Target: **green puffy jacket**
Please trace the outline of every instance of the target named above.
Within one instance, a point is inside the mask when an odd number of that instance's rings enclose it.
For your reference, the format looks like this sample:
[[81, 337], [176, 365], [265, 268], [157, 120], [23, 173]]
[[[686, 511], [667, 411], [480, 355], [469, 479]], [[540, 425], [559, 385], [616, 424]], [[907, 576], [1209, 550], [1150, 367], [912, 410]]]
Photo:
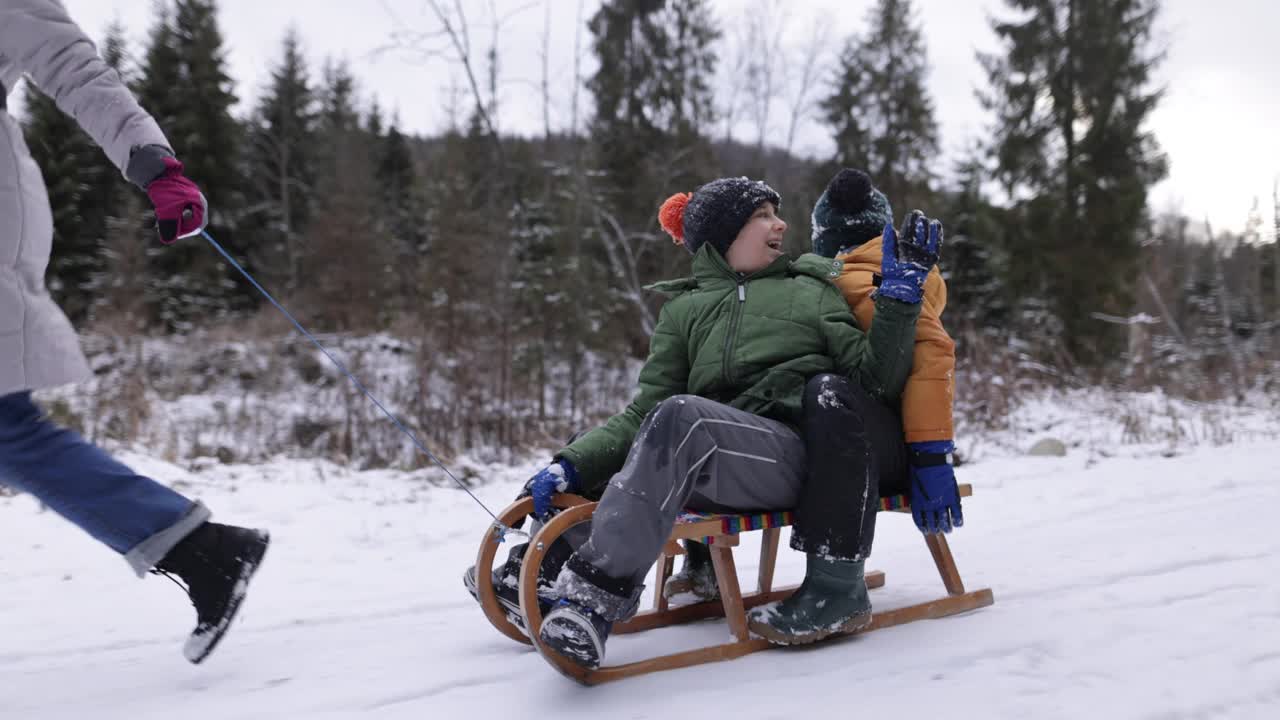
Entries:
[[626, 409], [556, 453], [574, 465], [584, 492], [596, 496], [622, 466], [643, 419], [661, 401], [676, 394], [690, 394], [712, 399], [742, 410], [797, 426], [800, 421], [803, 391], [807, 380], [820, 373], [835, 372], [855, 380], [874, 398], [896, 404], [911, 368], [918, 306], [886, 298], [878, 299], [871, 332], [859, 329], [847, 303], [832, 281], [840, 274], [841, 262], [808, 253], [795, 260], [784, 256], [762, 270], [745, 277], [733, 271], [721, 255], [706, 244], [693, 258], [693, 277], [648, 286], [673, 296], [662, 308], [638, 382], [638, 393]]

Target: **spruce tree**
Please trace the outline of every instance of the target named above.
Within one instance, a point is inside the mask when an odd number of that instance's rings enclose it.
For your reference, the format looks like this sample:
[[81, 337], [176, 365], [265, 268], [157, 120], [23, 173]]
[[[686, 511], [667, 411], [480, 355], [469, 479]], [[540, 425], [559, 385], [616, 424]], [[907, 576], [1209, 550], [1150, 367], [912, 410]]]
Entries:
[[378, 149], [375, 177], [378, 193], [378, 213], [384, 241], [390, 244], [399, 278], [397, 297], [411, 307], [416, 307], [420, 301], [419, 266], [427, 249], [425, 211], [418, 176], [414, 166], [410, 141], [400, 132], [397, 121], [393, 119], [384, 137], [374, 140]]
[[217, 3], [213, 0], [175, 0], [174, 35], [184, 82], [175, 88], [152, 88], [153, 92], [175, 92], [181, 100], [180, 114], [174, 123], [178, 137], [170, 138], [180, 149], [191, 171], [210, 192], [222, 198], [222, 212], [231, 216], [242, 207], [236, 203], [242, 192], [242, 177], [237, 161], [243, 131], [229, 111], [237, 101], [227, 66], [226, 53], [217, 19]]
[[319, 112], [319, 127], [321, 132], [344, 131], [354, 130], [358, 122], [358, 110], [355, 104], [355, 82], [347, 63], [327, 59], [322, 70], [322, 83], [318, 91], [320, 107]]
[[[44, 177], [54, 224], [53, 250], [46, 276], [48, 289], [75, 324], [81, 324], [90, 319], [95, 302], [95, 282], [105, 267], [103, 240], [107, 232], [107, 219], [116, 211], [124, 182], [119, 171], [74, 119], [62, 112], [51, 99], [28, 83], [24, 99], [27, 111], [22, 124], [29, 148]], [[123, 28], [117, 23], [108, 28], [101, 54], [108, 65], [121, 72], [124, 53]]]
[[1126, 315], [1132, 308], [1141, 235], [1147, 226], [1147, 190], [1165, 174], [1166, 168], [1153, 136], [1144, 127], [1161, 94], [1151, 87], [1151, 76], [1160, 56], [1150, 47], [1158, 0], [1006, 0], [1010, 18], [992, 20], [1004, 52], [979, 56], [990, 82], [981, 99], [996, 119], [992, 146], [997, 160], [996, 175], [1016, 204], [1016, 227], [1011, 229], [1011, 282], [1020, 294], [1044, 292], [1045, 305], [1060, 319], [1064, 345], [1075, 359], [1099, 367], [1109, 358], [1116, 357], [1124, 338], [1118, 326], [1098, 321], [1092, 314]]
[[370, 109], [366, 117], [365, 130], [373, 139], [379, 139], [383, 137], [384, 133], [384, 123], [382, 115], [382, 111], [376, 96], [371, 103]]
[[[103, 261], [95, 269], [95, 275], [90, 282], [93, 299], [91, 319], [97, 320], [128, 314], [126, 327], [144, 330], [148, 324], [144, 296], [145, 260], [148, 244], [155, 241], [153, 231], [143, 229], [144, 217], [149, 217], [149, 210], [144, 213], [143, 204], [149, 205], [143, 192], [132, 185], [104, 155], [99, 161], [98, 170], [89, 173], [86, 184], [86, 205], [101, 208], [103, 213], [100, 230]], [[117, 21], [109, 25], [102, 47], [102, 55], [107, 64], [114, 68], [128, 85], [134, 85], [134, 70], [129, 55], [124, 25]], [[128, 258], [128, 262], [122, 264], [122, 258]]]
[[249, 136], [247, 164], [254, 194], [252, 207], [259, 208], [252, 216], [267, 233], [252, 249], [252, 255], [267, 277], [289, 295], [298, 285], [299, 258], [303, 250], [299, 241], [311, 217], [315, 187], [317, 105], [296, 30], [292, 28], [285, 33], [280, 61], [272, 70], [268, 87], [256, 110]]
[[584, 201], [590, 261], [610, 285], [604, 300], [613, 317], [640, 314], [639, 323], [608, 323], [608, 331], [631, 336], [597, 335], [593, 338], [616, 346], [627, 341], [638, 350], [648, 344], [645, 329], [654, 314], [651, 298], [642, 293], [640, 284], [687, 270], [687, 258], [673, 248], [656, 223], [657, 208], [671, 193], [691, 190], [719, 174], [708, 136], [713, 123], [711, 79], [715, 77], [717, 62], [715, 43], [721, 33], [706, 0], [609, 0], [601, 5], [588, 24], [597, 69], [586, 84], [596, 103], [590, 123], [594, 166], [604, 177], [581, 176], [576, 190]]
[[[104, 235], [111, 232], [110, 219], [127, 217], [136, 218], [136, 213], [130, 214], [123, 206], [127, 195], [139, 196], [141, 192], [125, 180], [122, 174], [103, 153], [87, 174], [86, 179], [87, 186], [86, 197], [90, 206], [101, 208], [104, 215], [103, 226], [99, 229]], [[102, 47], [102, 56], [105, 62], [115, 70], [127, 84], [132, 84], [133, 69], [129, 57], [124, 25], [117, 21], [108, 26]]]
[[143, 106], [161, 126], [172, 144], [178, 143], [181, 134], [178, 125], [182, 115], [182, 102], [184, 91], [183, 67], [174, 28], [173, 9], [169, 0], [157, 0], [152, 4], [155, 14], [148, 36], [139, 74], [133, 86], [136, 95]]
[[91, 227], [89, 218], [82, 218], [80, 206], [86, 189], [82, 169], [98, 150], [73, 119], [63, 113], [52, 100], [28, 83], [24, 99], [27, 110], [23, 123], [24, 133], [33, 158], [40, 167], [45, 183], [54, 225], [53, 251], [46, 275], [46, 283], [51, 293], [75, 323], [82, 321], [89, 310], [90, 299], [85, 290], [101, 261], [98, 241], [100, 228]]
[[1183, 305], [1184, 325], [1193, 359], [1202, 369], [1206, 378], [1218, 380], [1215, 385], [1232, 376], [1231, 352], [1233, 341], [1230, 331], [1231, 321], [1224, 296], [1223, 277], [1218, 271], [1222, 260], [1223, 250], [1216, 241], [1203, 242], [1191, 247], [1191, 262], [1180, 294]]
[[945, 250], [940, 266], [947, 284], [947, 325], [966, 332], [993, 330], [1002, 326], [1007, 319], [1008, 305], [1001, 280], [1001, 248], [1003, 244], [1002, 230], [997, 210], [984, 193], [982, 187], [988, 172], [982, 159], [975, 151], [957, 162], [956, 173], [958, 183], [945, 205]]
[[[390, 285], [388, 276], [395, 266], [376, 229], [377, 198], [374, 168], [375, 143], [361, 126], [354, 79], [346, 63], [330, 60], [325, 63], [318, 92], [319, 110], [316, 127], [317, 153], [314, 213], [302, 237], [306, 251], [300, 258], [300, 276], [305, 279], [296, 291], [301, 304], [308, 306], [318, 328], [329, 330], [373, 330], [385, 320], [378, 294]], [[373, 242], [360, 242], [369, 237], [378, 239]]]
[[706, 135], [713, 119], [710, 81], [716, 70], [715, 41], [721, 36], [706, 0], [611, 0], [604, 3], [588, 23], [598, 67], [586, 84], [596, 101], [590, 132], [597, 141], [599, 161], [609, 178], [620, 216], [632, 225], [653, 226], [654, 209], [670, 193], [709, 179], [712, 162]]
[[[1271, 278], [1270, 292], [1271, 303], [1267, 316], [1274, 319], [1280, 317], [1280, 176], [1275, 181], [1273, 187], [1273, 228], [1271, 250], [1268, 256], [1271, 272], [1263, 276]], [[1280, 322], [1271, 328], [1273, 359], [1280, 360]]]
[[[241, 227], [245, 206], [245, 183], [240, 165], [243, 130], [229, 112], [235, 101], [214, 0], [174, 0], [173, 6], [158, 1], [156, 19], [151, 32], [137, 91], [144, 106], [154, 115], [185, 168], [185, 174], [198, 184], [208, 200], [210, 232], [235, 258], [253, 272], [257, 269], [246, 257], [246, 250], [263, 237], [251, 227]], [[168, 247], [154, 247], [150, 253], [149, 301], [166, 328], [186, 331], [196, 322], [209, 322], [258, 305], [255, 291], [200, 238], [188, 238]]]
[[908, 209], [928, 205], [939, 152], [938, 135], [933, 102], [926, 88], [928, 68], [925, 41], [910, 0], [879, 0], [868, 12], [865, 33], [851, 37], [841, 52], [831, 93], [821, 102], [824, 118], [832, 130], [836, 146], [835, 162], [823, 169], [823, 177], [829, 177], [842, 166], [864, 169], [900, 215]]

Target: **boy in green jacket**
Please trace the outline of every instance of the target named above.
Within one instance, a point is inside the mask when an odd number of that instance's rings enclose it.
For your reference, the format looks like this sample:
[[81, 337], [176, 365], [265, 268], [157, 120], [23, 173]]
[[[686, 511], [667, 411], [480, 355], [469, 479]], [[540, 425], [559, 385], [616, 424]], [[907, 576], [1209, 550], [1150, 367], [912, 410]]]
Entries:
[[[792, 545], [809, 553], [807, 581], [791, 599], [753, 616], [752, 628], [779, 642], [807, 642], [865, 626], [872, 616], [862, 571], [874, 520], [877, 451], [869, 445], [840, 456], [840, 463], [806, 461], [806, 439], [798, 429], [822, 406], [880, 407], [867, 422], [890, 427], [901, 449], [899, 422], [892, 414], [910, 369], [921, 287], [940, 250], [941, 226], [915, 211], [908, 218], [899, 241], [887, 227], [882, 280], [872, 327], [864, 333], [832, 280], [839, 275], [839, 263], [813, 254], [791, 260], [781, 250], [786, 224], [777, 216], [781, 196], [763, 182], [727, 177], [667, 200], [659, 214], [664, 229], [693, 253], [693, 276], [652, 286], [672, 296], [662, 309], [638, 383], [640, 391], [626, 409], [557, 452], [553, 463], [527, 483], [541, 516], [555, 492], [582, 492], [601, 495], [588, 538], [567, 561], [553, 584], [555, 601], [539, 632], [546, 647], [589, 669], [600, 666], [611, 625], [634, 614], [646, 576], [682, 510], [733, 511], [798, 508]], [[843, 508], [838, 528], [810, 526], [809, 516], [830, 524], [832, 499]], [[818, 504], [826, 506], [820, 514], [803, 511]]]

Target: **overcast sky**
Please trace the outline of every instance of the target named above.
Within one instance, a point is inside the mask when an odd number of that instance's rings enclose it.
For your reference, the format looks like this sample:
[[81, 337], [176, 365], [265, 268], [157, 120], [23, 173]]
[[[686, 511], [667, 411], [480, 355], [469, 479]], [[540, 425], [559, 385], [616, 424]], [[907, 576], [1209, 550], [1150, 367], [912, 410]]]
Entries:
[[[1165, 0], [1159, 31], [1169, 53], [1158, 77], [1168, 92], [1149, 123], [1171, 161], [1170, 177], [1157, 188], [1152, 202], [1158, 211], [1176, 203], [1195, 219], [1207, 215], [1217, 227], [1241, 229], [1254, 198], [1260, 199], [1266, 224], [1270, 226], [1273, 183], [1280, 170], [1280, 92], [1275, 29], [1280, 26], [1280, 3], [1269, 0]], [[251, 102], [260, 93], [279, 54], [280, 39], [290, 23], [297, 27], [315, 68], [326, 55], [350, 60], [365, 99], [373, 95], [410, 131], [432, 134], [447, 125], [447, 91], [458, 70], [446, 60], [377, 53], [397, 29], [430, 31], [439, 27], [424, 0], [220, 0], [221, 20], [231, 70], [241, 102]], [[539, 89], [544, 21], [550, 12], [553, 126], [569, 126], [574, 49], [580, 2], [584, 19], [590, 17], [600, 0], [463, 0], [477, 59], [487, 49], [493, 30], [491, 6], [505, 19], [500, 26], [503, 129], [537, 133], [543, 125]], [[932, 71], [929, 81], [948, 158], [939, 164], [949, 169], [951, 155], [981, 133], [988, 121], [972, 92], [984, 82], [973, 52], [996, 46], [986, 16], [1004, 11], [998, 0], [917, 0], [915, 6], [923, 21]], [[847, 34], [859, 29], [871, 0], [791, 0], [783, 28], [796, 53], [817, 20], [831, 32], [829, 60]], [[64, 0], [72, 15], [97, 39], [113, 17], [124, 22], [135, 53], [139, 53], [152, 17], [152, 0]], [[712, 0], [725, 30], [733, 33], [747, 13], [760, 13], [758, 0]], [[813, 155], [831, 151], [825, 128], [810, 121], [799, 131], [796, 149]], [[779, 102], [768, 135], [783, 144], [787, 119]], [[750, 125], [738, 123], [734, 136], [746, 139], [756, 136]], [[724, 57], [720, 84], [733, 66]], [[794, 82], [779, 92], [783, 97], [795, 91]], [[585, 33], [583, 55], [590, 62]]]

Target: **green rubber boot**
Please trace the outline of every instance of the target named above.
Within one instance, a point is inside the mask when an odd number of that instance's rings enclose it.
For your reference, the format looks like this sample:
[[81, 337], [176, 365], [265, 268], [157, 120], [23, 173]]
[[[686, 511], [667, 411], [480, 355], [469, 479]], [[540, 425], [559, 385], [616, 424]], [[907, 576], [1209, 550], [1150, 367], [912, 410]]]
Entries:
[[694, 602], [703, 602], [718, 599], [720, 595], [711, 556], [710, 548], [703, 543], [692, 541], [684, 541], [686, 553], [680, 571], [668, 578], [662, 590], [664, 596], [667, 600], [678, 599], [684, 595], [692, 596]]
[[866, 627], [872, 621], [872, 609], [864, 576], [864, 561], [838, 561], [810, 553], [807, 557], [807, 573], [801, 587], [785, 600], [753, 609], [749, 615], [749, 630], [775, 644], [788, 645], [812, 643], [835, 634], [851, 632]]

